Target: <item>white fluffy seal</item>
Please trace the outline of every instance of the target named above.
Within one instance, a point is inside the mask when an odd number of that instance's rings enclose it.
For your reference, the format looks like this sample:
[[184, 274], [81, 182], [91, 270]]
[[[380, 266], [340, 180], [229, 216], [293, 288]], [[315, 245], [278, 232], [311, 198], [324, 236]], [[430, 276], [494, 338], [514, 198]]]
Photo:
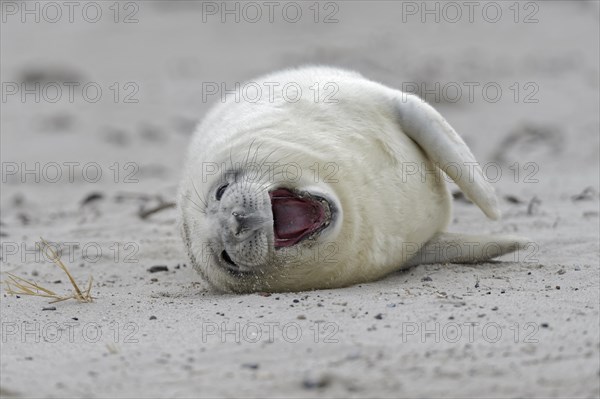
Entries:
[[212, 286], [224, 291], [241, 292], [264, 291], [293, 291], [341, 287], [374, 280], [399, 269], [421, 263], [480, 262], [524, 247], [526, 241], [517, 237], [469, 236], [444, 232], [451, 218], [451, 197], [444, 180], [445, 172], [488, 217], [496, 220], [500, 215], [495, 194], [465, 143], [439, 113], [419, 98], [368, 80], [357, 73], [322, 67], [305, 67], [268, 75], [242, 86], [210, 111], [194, 134], [178, 196], [183, 238], [192, 264]]

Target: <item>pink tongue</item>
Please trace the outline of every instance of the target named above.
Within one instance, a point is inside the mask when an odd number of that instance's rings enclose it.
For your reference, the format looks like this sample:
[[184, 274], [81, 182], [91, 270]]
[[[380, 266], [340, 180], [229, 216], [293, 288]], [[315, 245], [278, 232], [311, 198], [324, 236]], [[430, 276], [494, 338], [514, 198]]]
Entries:
[[275, 244], [276, 247], [286, 247], [291, 246], [320, 227], [325, 217], [322, 205], [317, 201], [307, 198], [301, 198], [296, 196], [290, 191], [283, 189], [279, 189], [270, 193], [274, 220]]

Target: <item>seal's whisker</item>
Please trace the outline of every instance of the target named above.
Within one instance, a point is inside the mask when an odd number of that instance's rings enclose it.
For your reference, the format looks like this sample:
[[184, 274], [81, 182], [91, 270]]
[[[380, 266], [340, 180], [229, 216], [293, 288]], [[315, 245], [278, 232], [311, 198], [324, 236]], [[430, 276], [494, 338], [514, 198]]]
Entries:
[[234, 171], [235, 169], [233, 162], [232, 153], [232, 149], [234, 148], [230, 148], [229, 154], [229, 158], [230, 166], [229, 170]]
[[[263, 143], [260, 143], [257, 147], [253, 156], [253, 158], [251, 163], [245, 162], [244, 164], [244, 168], [249, 168], [250, 165], [254, 166], [255, 164], [259, 173], [260, 173], [261, 170], [264, 163], [268, 157], [270, 157], [277, 149], [273, 150], [270, 154], [268, 154], [265, 158], [260, 164], [256, 165], [256, 159], [258, 155], [258, 152]], [[251, 184], [252, 180], [252, 179], [249, 178], [247, 174], [245, 176], [245, 183], [244, 188], [246, 188]], [[260, 178], [258, 179], [262, 178], [262, 174]]]
[[[272, 174], [273, 181], [275, 180], [275, 176], [282, 172], [276, 172], [279, 168], [283, 168], [284, 165], [279, 165], [280, 161], [286, 157], [284, 155], [273, 162], [273, 166], [269, 166], [260, 176], [256, 181], [259, 185], [263, 184], [269, 180], [268, 176]], [[275, 149], [266, 156], [261, 162], [259, 166], [259, 170], [262, 170], [263, 165], [267, 162], [268, 158], [279, 149]], [[266, 176], [267, 180], [263, 180]]]
[[277, 148], [272, 151], [260, 162], [259, 167], [260, 169], [264, 165], [270, 156], [274, 153], [280, 149], [278, 148]]
[[190, 180], [198, 198], [202, 203], [204, 206], [205, 209], [206, 207], [207, 209], [209, 200], [208, 202], [207, 194], [205, 194], [201, 195], [195, 185], [194, 180], [192, 176], [189, 176]]
[[268, 182], [272, 183], [273, 184], [279, 181], [280, 180], [275, 178], [278, 176], [283, 176], [283, 166], [278, 166], [271, 171], [269, 172], [265, 172], [265, 173], [261, 178], [260, 184], [264, 184]]
[[[243, 164], [245, 166], [247, 165], [250, 155], [250, 154], [252, 147], [256, 140], [256, 138], [254, 138], [251, 142], [248, 148], [248, 150], [245, 158]], [[259, 146], [260, 148], [260, 145]]]
[[[240, 166], [240, 170], [243, 172], [247, 166], [252, 147], [256, 139], [255, 137], [250, 143], [248, 147], [247, 153], [245, 157]], [[244, 190], [247, 186], [247, 180], [248, 180], [245, 173], [242, 173], [243, 179], [241, 183], [243, 188]], [[230, 152], [230, 160], [231, 158], [231, 150]]]
[[184, 195], [183, 198], [186, 199], [192, 203], [196, 210], [204, 214], [206, 214], [205, 210], [201, 208], [199, 204], [198, 204], [194, 201], [187, 195]]
[[[198, 191], [192, 178], [190, 178], [192, 185], [193, 188], [198, 198], [202, 203], [204, 205], [204, 209], [206, 209], [208, 206], [206, 199], [206, 198], [203, 199]], [[201, 212], [205, 213], [204, 211]]]
[[[277, 171], [277, 168], [272, 171], [268, 170], [262, 174], [256, 182], [257, 186], [253, 190], [254, 193], [260, 193], [265, 191], [265, 189], [268, 189], [274, 186], [278, 181], [276, 181], [275, 177], [283, 173], [283, 170]], [[270, 185], [264, 186], [264, 184], [270, 181]]]
[[[259, 153], [259, 151], [263, 143], [261, 143], [263, 142], [259, 143], [254, 152], [254, 154], [250, 163], [248, 161], [248, 157], [244, 165], [245, 168], [249, 166], [251, 164], [256, 164], [256, 159]], [[247, 179], [247, 183], [249, 186], [250, 182], [249, 179]], [[252, 145], [255, 141], [255, 139], [254, 139], [251, 144]], [[261, 166], [259, 166], [258, 168], [260, 171]]]
[[263, 144], [263, 142], [261, 142], [257, 147], [255, 151], [252, 159], [252, 163], [255, 163], [259, 153], [259, 151]]

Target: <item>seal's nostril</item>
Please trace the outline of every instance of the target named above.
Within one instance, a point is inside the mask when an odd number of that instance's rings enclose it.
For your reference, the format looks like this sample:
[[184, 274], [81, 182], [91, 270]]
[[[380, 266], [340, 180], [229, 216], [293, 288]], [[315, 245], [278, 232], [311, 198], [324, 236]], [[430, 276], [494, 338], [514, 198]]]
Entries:
[[237, 265], [233, 261], [225, 250], [223, 250], [221, 254], [222, 257], [224, 261], [228, 263], [230, 265], [237, 267]]

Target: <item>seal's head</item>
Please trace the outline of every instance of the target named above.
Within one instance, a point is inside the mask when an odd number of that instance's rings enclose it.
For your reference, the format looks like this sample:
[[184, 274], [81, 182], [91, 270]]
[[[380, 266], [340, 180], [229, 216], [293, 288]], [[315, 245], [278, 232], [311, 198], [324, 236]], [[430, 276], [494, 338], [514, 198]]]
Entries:
[[[290, 165], [265, 166], [263, 161], [262, 165], [248, 164], [225, 169], [216, 173], [202, 185], [191, 182], [192, 191], [184, 192], [181, 207], [184, 213], [183, 234], [194, 264], [208, 282], [219, 289], [233, 292], [295, 290], [298, 286], [298, 279], [311, 268], [318, 254], [333, 252], [332, 246], [342, 221], [340, 205], [334, 192], [325, 185], [303, 184], [297, 179], [275, 178]], [[208, 188], [205, 192], [200, 193], [200, 188]]]

